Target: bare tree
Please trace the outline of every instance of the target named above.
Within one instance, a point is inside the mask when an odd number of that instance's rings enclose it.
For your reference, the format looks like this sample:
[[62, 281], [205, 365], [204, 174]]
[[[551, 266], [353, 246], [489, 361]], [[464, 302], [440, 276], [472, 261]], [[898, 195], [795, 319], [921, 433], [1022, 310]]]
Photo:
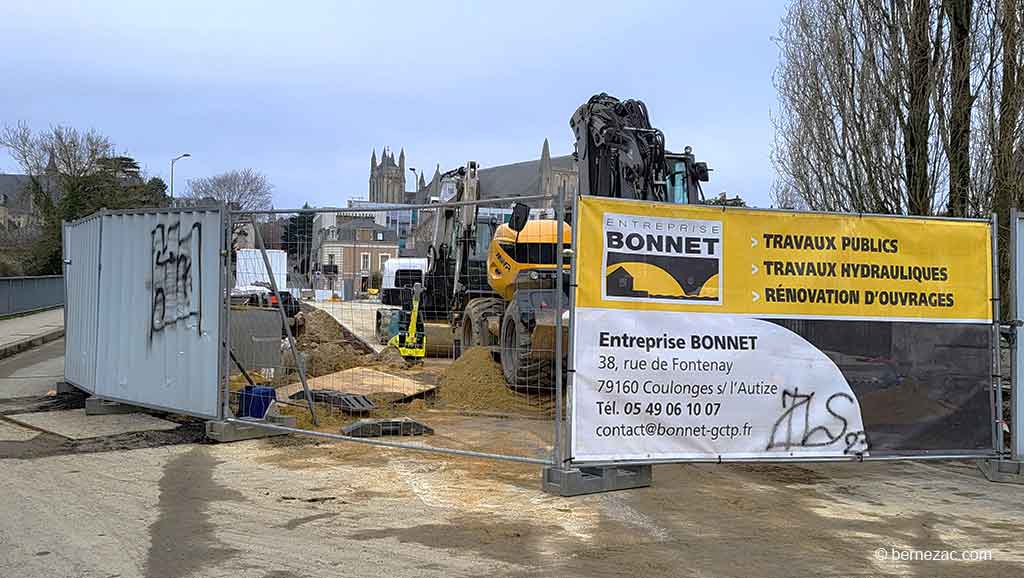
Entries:
[[804, 198], [793, 189], [788, 187], [780, 181], [776, 181], [771, 192], [771, 196], [774, 208], [789, 210], [804, 211], [809, 209]]
[[166, 206], [165, 186], [158, 178], [146, 181], [135, 160], [125, 154], [117, 154], [109, 139], [93, 130], [83, 131], [58, 125], [40, 132], [34, 132], [24, 123], [3, 126], [0, 130], [0, 146], [7, 149], [29, 179], [21, 194], [27, 197], [34, 220], [31, 253], [23, 258], [23, 269], [34, 274], [60, 273], [62, 267], [61, 222], [83, 217], [103, 208], [114, 209]]
[[[1019, 204], [1024, 136], [1024, 43], [1021, 39], [1024, 0], [795, 0], [783, 20], [778, 41], [783, 55], [775, 76], [780, 102], [773, 159], [780, 175], [774, 191], [801, 197], [810, 209], [921, 214], [945, 212], [954, 216], [986, 216], [993, 210], [1008, 218], [1009, 207]], [[775, 198], [777, 204], [792, 204], [790, 200]]]
[[273, 187], [262, 173], [250, 168], [239, 170], [234, 170], [210, 177], [188, 180], [190, 191], [188, 197], [199, 203], [211, 199], [217, 202], [221, 202], [239, 210], [254, 211], [270, 209], [272, 205], [272, 191]]
[[65, 178], [77, 178], [89, 175], [96, 171], [102, 160], [114, 156], [114, 147], [108, 138], [93, 130], [81, 132], [76, 129], [59, 125], [42, 132], [34, 132], [24, 122], [16, 125], [5, 125], [0, 132], [0, 146], [5, 147], [27, 175], [38, 177], [47, 173]]
[[971, 111], [974, 99], [971, 88], [971, 70], [972, 58], [971, 49], [973, 0], [946, 0], [942, 6], [950, 22], [950, 45], [951, 67], [950, 75], [951, 97], [949, 120], [949, 142], [947, 155], [949, 160], [949, 215], [954, 216], [966, 216], [968, 212], [970, 184], [970, 151]]
[[937, 4], [924, 0], [821, 0], [795, 0], [784, 17], [777, 40], [783, 55], [774, 79], [780, 98], [780, 114], [775, 118], [776, 140], [772, 156], [783, 184], [775, 189], [799, 195], [810, 209], [861, 212], [931, 214], [943, 205], [945, 193], [938, 194], [939, 186], [945, 179], [945, 159], [937, 131], [939, 111], [933, 96], [946, 74], [945, 26]]
[[[998, 102], [998, 119], [993, 119], [992, 152], [992, 205], [998, 217], [1000, 286], [1003, 303], [1010, 303], [1011, 296], [1009, 290], [1010, 262], [1009, 244], [1011, 223], [1010, 218], [1010, 208], [1020, 207], [1024, 194], [1021, 189], [1024, 184], [1024, 90], [1024, 80], [1024, 0], [1004, 0], [997, 14], [999, 37], [1001, 42], [999, 74], [999, 92], [997, 97], [993, 88], [992, 106]], [[1009, 311], [1009, 307], [1003, 307], [1004, 314]]]

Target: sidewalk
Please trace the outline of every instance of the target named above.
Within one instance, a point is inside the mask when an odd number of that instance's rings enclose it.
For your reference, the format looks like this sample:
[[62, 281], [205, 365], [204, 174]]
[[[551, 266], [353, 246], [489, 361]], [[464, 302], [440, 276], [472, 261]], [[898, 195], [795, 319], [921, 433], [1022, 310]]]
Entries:
[[64, 335], [64, 308], [59, 308], [7, 319], [0, 320], [0, 358], [4, 358], [29, 348], [41, 345], [46, 342], [58, 339]]

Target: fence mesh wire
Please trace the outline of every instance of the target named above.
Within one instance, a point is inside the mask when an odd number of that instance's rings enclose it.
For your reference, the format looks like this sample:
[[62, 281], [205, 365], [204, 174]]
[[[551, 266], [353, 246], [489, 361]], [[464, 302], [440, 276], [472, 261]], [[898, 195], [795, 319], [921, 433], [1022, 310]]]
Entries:
[[[233, 240], [229, 321], [231, 357], [227, 379], [229, 409], [234, 416], [286, 422], [293, 418], [298, 429], [390, 442], [401, 446], [438, 448], [548, 461], [552, 459], [556, 410], [556, 324], [561, 316], [563, 345], [568, 334], [568, 275], [562, 278], [562, 299], [557, 299], [557, 224], [552, 210], [533, 210], [527, 227], [518, 233], [507, 228], [512, 212], [507, 202], [477, 207], [474, 231], [456, 225], [446, 236], [445, 225], [461, 207], [418, 209], [381, 208], [235, 214], [232, 218]], [[562, 224], [565, 248], [569, 246], [569, 226]], [[304, 369], [310, 400], [301, 381]], [[290, 329], [297, 352], [286, 337]]]

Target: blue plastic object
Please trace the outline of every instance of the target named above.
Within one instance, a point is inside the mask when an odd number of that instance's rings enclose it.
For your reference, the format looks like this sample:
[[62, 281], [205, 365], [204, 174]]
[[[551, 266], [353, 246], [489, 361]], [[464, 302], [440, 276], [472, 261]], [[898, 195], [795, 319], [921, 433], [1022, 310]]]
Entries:
[[239, 411], [240, 417], [248, 417], [252, 418], [263, 419], [272, 401], [276, 401], [276, 389], [268, 387], [246, 385], [241, 392]]

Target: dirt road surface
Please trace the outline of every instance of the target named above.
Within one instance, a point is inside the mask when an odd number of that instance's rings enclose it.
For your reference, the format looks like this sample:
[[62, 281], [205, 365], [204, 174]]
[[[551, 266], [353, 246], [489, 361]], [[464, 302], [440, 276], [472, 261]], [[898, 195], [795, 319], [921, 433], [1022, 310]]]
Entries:
[[[222, 445], [188, 443], [129, 449], [60, 446], [43, 434], [28, 441], [3, 444], [0, 464], [0, 576], [150, 577], [181, 578], [192, 576], [275, 578], [355, 576], [855, 576], [1017, 576], [1024, 572], [1024, 525], [1021, 520], [1024, 487], [988, 483], [970, 463], [894, 463], [788, 466], [766, 465], [656, 466], [653, 488], [565, 499], [539, 492], [538, 467], [287, 437]], [[991, 562], [880, 560], [877, 550], [991, 550]]]

